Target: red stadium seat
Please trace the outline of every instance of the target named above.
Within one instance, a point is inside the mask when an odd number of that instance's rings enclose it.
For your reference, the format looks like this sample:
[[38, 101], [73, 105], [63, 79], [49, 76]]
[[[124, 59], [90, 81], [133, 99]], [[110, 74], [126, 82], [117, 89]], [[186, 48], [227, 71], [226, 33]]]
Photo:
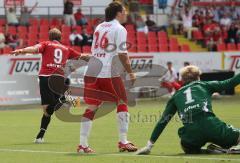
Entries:
[[139, 44], [145, 44], [145, 46], [147, 42], [145, 38], [138, 38], [137, 40], [137, 44], [141, 45]]
[[30, 26], [29, 29], [29, 33], [38, 33], [38, 26]]
[[136, 32], [128, 32], [127, 37], [129, 38], [133, 37], [136, 38]]
[[148, 47], [148, 51], [151, 52], [158, 52], [159, 51], [157, 45], [149, 45]]
[[62, 34], [62, 39], [65, 40], [69, 40], [69, 35], [71, 34], [65, 33]]
[[39, 38], [37, 41], [38, 43], [46, 41], [48, 41], [48, 38]]
[[0, 19], [0, 26], [2, 26], [6, 24], [6, 19]]
[[194, 40], [199, 41], [199, 40], [203, 40], [204, 39], [203, 35], [201, 31], [193, 31], [193, 36]]
[[93, 34], [94, 30], [93, 32], [93, 27], [89, 25], [87, 27], [87, 33], [89, 34]]
[[38, 33], [28, 33], [28, 39], [38, 39]]
[[40, 33], [39, 35], [39, 39], [44, 39], [48, 40], [49, 36], [48, 37], [48, 33]]
[[75, 26], [71, 29], [76, 29], [78, 33], [82, 33], [82, 29], [81, 26]]
[[4, 49], [3, 47], [3, 54], [10, 54], [10, 53], [13, 49], [9, 47], [5, 47]]
[[19, 26], [17, 29], [18, 33], [27, 33], [28, 31], [26, 26]]
[[61, 20], [60, 20], [57, 18], [52, 18], [50, 22], [50, 26], [60, 27], [61, 25]]
[[159, 31], [158, 33], [158, 37], [167, 37], [167, 33], [163, 31]]
[[91, 53], [91, 46], [83, 46], [82, 48], [82, 52], [85, 53]]
[[45, 26], [49, 26], [49, 20], [45, 18], [41, 18], [40, 21], [40, 26], [44, 25]]
[[227, 46], [227, 50], [230, 51], [236, 51], [237, 49], [236, 45], [233, 43], [228, 43]]
[[147, 36], [148, 40], [153, 40], [153, 39], [157, 40], [157, 37], [155, 32], [149, 32]]
[[226, 51], [226, 47], [225, 43], [221, 43], [223, 44], [218, 44], [217, 47], [217, 51], [220, 52]]
[[163, 38], [159, 38], [158, 43], [159, 41], [159, 45], [164, 44], [168, 44], [168, 42], [167, 38], [161, 37]]
[[20, 38], [21, 38], [25, 40], [27, 37], [28, 36], [27, 33], [22, 32], [18, 32], [19, 39]]
[[179, 52], [180, 51], [179, 46], [178, 44], [170, 44], [169, 47], [169, 51], [172, 52]]
[[135, 52], [133, 53], [137, 52], [137, 49], [135, 45], [132, 45], [128, 50], [128, 52]]
[[16, 28], [15, 26], [9, 26], [8, 29], [8, 33], [12, 34], [16, 34], [17, 33]]
[[151, 45], [157, 45], [157, 39], [155, 38], [150, 38], [152, 39], [148, 39], [148, 44]]
[[143, 32], [137, 32], [137, 38], [145, 38], [146, 40], [146, 34]]
[[169, 40], [169, 44], [172, 45], [178, 45], [178, 41], [177, 38], [173, 37], [172, 36]]
[[70, 46], [71, 45], [69, 39], [68, 38], [66, 39], [62, 38], [62, 41], [61, 41], [63, 45]]
[[189, 45], [185, 44], [181, 46], [181, 51], [184, 52], [190, 52], [191, 51]]
[[70, 27], [66, 25], [62, 25], [61, 28], [62, 33], [71, 33], [71, 27]]
[[168, 46], [167, 44], [159, 44], [159, 52], [168, 52], [169, 51]]
[[240, 50], [240, 43], [238, 43], [237, 46], [238, 50]]
[[128, 32], [135, 31], [135, 26], [132, 24], [128, 24], [126, 25], [125, 26], [125, 27]]
[[147, 48], [146, 45], [138, 45], [137, 47], [137, 51], [140, 52], [147, 52]]
[[37, 18], [31, 18], [29, 21], [31, 26], [38, 26], [39, 21], [38, 20]]
[[27, 40], [27, 46], [32, 46], [37, 44], [37, 39], [29, 39], [31, 40]]
[[40, 29], [40, 33], [48, 33], [49, 31], [49, 26], [43, 25], [41, 25]]

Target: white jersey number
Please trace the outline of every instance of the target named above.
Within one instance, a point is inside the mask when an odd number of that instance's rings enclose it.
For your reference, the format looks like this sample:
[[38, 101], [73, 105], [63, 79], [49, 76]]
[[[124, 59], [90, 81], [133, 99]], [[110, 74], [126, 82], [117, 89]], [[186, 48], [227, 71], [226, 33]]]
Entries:
[[191, 88], [188, 88], [188, 89], [184, 91], [184, 93], [186, 96], [186, 100], [185, 104], [189, 104], [195, 101], [192, 97], [192, 93]]
[[54, 62], [58, 64], [60, 64], [62, 61], [63, 53], [61, 49], [55, 49], [54, 54]]

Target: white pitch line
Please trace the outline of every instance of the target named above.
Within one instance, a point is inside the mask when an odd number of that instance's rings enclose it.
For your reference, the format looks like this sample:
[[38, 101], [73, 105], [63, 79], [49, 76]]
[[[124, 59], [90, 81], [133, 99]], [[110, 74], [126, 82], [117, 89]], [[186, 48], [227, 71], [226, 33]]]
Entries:
[[[204, 157], [194, 156], [180, 156], [162, 155], [143, 155], [125, 154], [97, 154], [96, 152], [96, 156], [114, 156], [131, 157], [141, 157], [156, 158], [160, 158], [177, 159], [182, 159], [199, 160], [208, 160], [225, 161], [236, 161], [240, 162], [240, 158], [238, 159], [233, 158], [215, 157], [208, 157], [202, 156]], [[37, 150], [19, 149], [8, 149], [0, 148], [0, 152], [15, 152], [32, 153], [38, 153], [55, 154], [78, 154], [75, 152], [71, 152], [57, 151]], [[81, 155], [80, 153], [79, 156]]]

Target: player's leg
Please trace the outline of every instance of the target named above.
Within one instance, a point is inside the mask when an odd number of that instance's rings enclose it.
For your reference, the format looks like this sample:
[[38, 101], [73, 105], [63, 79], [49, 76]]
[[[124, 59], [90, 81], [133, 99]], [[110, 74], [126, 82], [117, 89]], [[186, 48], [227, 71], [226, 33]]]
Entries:
[[93, 153], [94, 151], [89, 147], [88, 140], [92, 127], [92, 123], [93, 123], [94, 116], [98, 108], [98, 106], [96, 105], [89, 105], [87, 109], [85, 111], [81, 120], [80, 135], [80, 143], [77, 149], [77, 152], [84, 153]]
[[181, 85], [177, 82], [172, 82], [172, 85], [176, 91], [180, 89], [181, 87]]
[[172, 93], [173, 89], [173, 87], [171, 83], [167, 82], [163, 82], [162, 81], [161, 86], [167, 89], [169, 93]]
[[[61, 107], [64, 96], [61, 96], [52, 91], [49, 85], [49, 77], [39, 77], [40, 82], [39, 80], [41, 98], [43, 110], [43, 115], [41, 119], [40, 131], [39, 132], [36, 137], [35, 142], [36, 143], [43, 143], [43, 138], [50, 122], [51, 121], [51, 117], [52, 115], [56, 109]], [[62, 99], [62, 100], [59, 100], [60, 96]], [[59, 89], [61, 89], [60, 87]]]
[[127, 102], [127, 98], [124, 85], [121, 78], [119, 77], [114, 77], [116, 78], [112, 78], [111, 81], [112, 83], [109, 85], [113, 86], [114, 92], [111, 91], [109, 87], [109, 90], [107, 91], [111, 92], [117, 96], [118, 97], [117, 106], [117, 118], [119, 133], [119, 141], [118, 146], [120, 151], [122, 152], [124, 151], [133, 152], [137, 150], [137, 148], [135, 145], [128, 141], [127, 137], [129, 122], [129, 116]]
[[[239, 136], [240, 134], [240, 130], [235, 128], [232, 126], [227, 124], [220, 120], [216, 117], [213, 117], [209, 118], [207, 123], [208, 127], [212, 130], [208, 130], [207, 134], [209, 138], [209, 141], [219, 146], [224, 149], [228, 149], [231, 150], [231, 147], [238, 145], [240, 142]], [[235, 149], [236, 151], [236, 148]], [[239, 149], [238, 150], [239, 152]]]
[[51, 115], [52, 115], [54, 111], [54, 107], [50, 104], [55, 102], [55, 98], [54, 94], [50, 91], [48, 84], [48, 77], [39, 77], [39, 80], [41, 99], [43, 110], [43, 114], [41, 120], [40, 130], [36, 137], [35, 142], [36, 143], [41, 143], [43, 142], [43, 138], [49, 124], [51, 120]]
[[88, 141], [88, 138], [90, 134], [94, 117], [99, 105], [101, 104], [101, 101], [97, 100], [92, 97], [91, 98], [92, 92], [90, 91], [94, 90], [98, 90], [98, 79], [94, 77], [90, 77], [86, 76], [84, 78], [84, 84], [85, 82], [84, 89], [84, 100], [87, 105], [88, 103], [88, 106], [81, 120], [80, 135], [80, 143], [77, 149], [77, 152], [84, 153], [91, 153], [95, 152], [89, 147]]

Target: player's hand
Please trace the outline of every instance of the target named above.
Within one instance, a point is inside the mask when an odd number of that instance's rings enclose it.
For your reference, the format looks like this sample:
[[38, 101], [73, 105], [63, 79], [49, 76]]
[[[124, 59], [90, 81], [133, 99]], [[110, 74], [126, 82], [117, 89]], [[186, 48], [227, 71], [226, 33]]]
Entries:
[[11, 54], [16, 55], [23, 54], [23, 50], [21, 49], [17, 49], [19, 50], [15, 50], [11, 52]]
[[136, 76], [135, 73], [129, 73], [129, 76], [132, 84], [133, 86], [136, 80]]
[[138, 155], [146, 155], [150, 154], [151, 150], [151, 148], [150, 148], [146, 146], [147, 147], [144, 147], [138, 150], [135, 154]]

